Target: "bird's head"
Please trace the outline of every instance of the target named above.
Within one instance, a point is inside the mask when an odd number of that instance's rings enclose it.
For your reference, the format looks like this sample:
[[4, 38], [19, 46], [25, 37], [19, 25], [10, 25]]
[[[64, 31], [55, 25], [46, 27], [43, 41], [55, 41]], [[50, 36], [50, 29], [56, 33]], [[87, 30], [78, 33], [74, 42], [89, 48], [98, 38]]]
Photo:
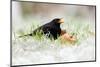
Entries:
[[64, 23], [64, 19], [62, 18], [57, 18], [51, 21], [58, 24]]

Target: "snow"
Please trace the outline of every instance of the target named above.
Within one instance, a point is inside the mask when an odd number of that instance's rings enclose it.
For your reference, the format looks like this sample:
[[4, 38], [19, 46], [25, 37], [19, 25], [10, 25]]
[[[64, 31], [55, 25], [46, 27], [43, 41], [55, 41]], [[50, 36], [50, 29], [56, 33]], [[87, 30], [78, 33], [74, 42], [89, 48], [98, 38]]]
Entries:
[[88, 61], [95, 60], [95, 42], [94, 37], [89, 37], [91, 38], [88, 38], [81, 43], [80, 45], [68, 46], [65, 45], [65, 46], [55, 44], [55, 42], [53, 45], [53, 42], [50, 44], [46, 42], [46, 41], [42, 43], [40, 41], [40, 44], [37, 40], [37, 42], [31, 39], [26, 41], [22, 40], [15, 41], [15, 43], [13, 40], [12, 53], [13, 54], [12, 57], [13, 65], [22, 65], [31, 64], [35, 64], [50, 63], [65, 62], [69, 62], [84, 61]]

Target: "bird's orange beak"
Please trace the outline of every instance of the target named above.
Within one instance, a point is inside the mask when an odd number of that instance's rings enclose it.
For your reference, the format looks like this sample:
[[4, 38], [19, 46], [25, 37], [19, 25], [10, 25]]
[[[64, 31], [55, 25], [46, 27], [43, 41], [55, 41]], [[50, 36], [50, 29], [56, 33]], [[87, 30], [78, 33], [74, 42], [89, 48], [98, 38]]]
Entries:
[[62, 17], [59, 21], [59, 23], [64, 23], [64, 19]]

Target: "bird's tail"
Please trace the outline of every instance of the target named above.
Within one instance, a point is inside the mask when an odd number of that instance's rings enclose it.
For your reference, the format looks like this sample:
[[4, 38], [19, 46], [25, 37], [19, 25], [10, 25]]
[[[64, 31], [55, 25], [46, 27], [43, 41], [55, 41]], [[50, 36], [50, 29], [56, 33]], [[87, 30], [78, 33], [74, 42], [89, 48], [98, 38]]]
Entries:
[[28, 34], [20, 36], [19, 37], [19, 38], [27, 36], [32, 36], [32, 34]]

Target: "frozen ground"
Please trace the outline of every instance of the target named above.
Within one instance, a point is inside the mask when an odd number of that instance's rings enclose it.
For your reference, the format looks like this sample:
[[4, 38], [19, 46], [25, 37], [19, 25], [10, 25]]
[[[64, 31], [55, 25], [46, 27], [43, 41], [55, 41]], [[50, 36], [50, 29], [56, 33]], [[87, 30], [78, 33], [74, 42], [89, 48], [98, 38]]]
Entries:
[[34, 64], [49, 63], [64, 62], [69, 62], [82, 61], [86, 61], [95, 60], [95, 43], [93, 37], [89, 37], [91, 38], [88, 38], [82, 42], [81, 43], [80, 45], [68, 46], [66, 46], [62, 44], [60, 45], [56, 44], [56, 42], [52, 42], [45, 40], [42, 42], [35, 41], [31, 39], [30, 39], [26, 41], [21, 40], [19, 41], [20, 40], [13, 41], [12, 51], [13, 53], [12, 57], [13, 65]]

